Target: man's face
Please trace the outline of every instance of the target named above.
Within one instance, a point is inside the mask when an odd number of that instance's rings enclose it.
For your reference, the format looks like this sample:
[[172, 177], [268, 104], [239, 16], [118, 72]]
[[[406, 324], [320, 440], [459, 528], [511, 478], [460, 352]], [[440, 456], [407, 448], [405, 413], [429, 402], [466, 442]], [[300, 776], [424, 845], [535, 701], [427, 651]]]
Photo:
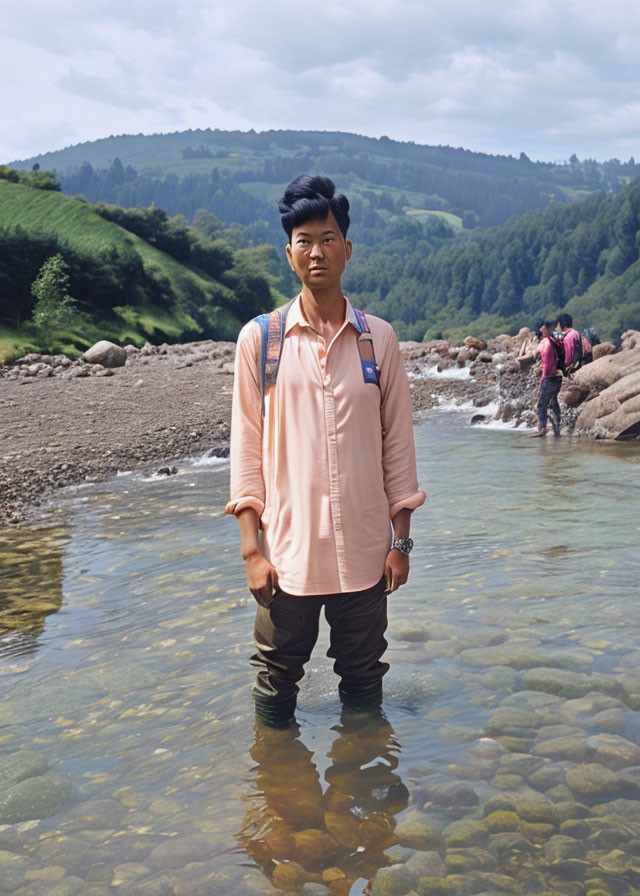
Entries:
[[352, 241], [343, 237], [332, 211], [326, 218], [308, 221], [293, 229], [290, 243], [286, 248], [287, 257], [292, 268], [305, 286], [312, 290], [334, 288], [340, 284], [347, 260], [352, 256]]

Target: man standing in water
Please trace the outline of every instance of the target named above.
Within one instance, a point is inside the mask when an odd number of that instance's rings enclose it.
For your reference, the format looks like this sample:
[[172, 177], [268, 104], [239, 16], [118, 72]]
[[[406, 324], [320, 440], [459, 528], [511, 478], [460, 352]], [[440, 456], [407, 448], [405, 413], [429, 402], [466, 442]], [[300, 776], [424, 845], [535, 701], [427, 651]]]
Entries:
[[239, 337], [236, 358], [231, 445], [231, 499], [225, 511], [238, 517], [248, 585], [258, 604], [254, 633], [257, 650], [251, 662], [258, 669], [253, 694], [258, 719], [276, 728], [288, 725], [294, 717], [298, 685], [315, 644], [322, 608], [330, 627], [330, 655], [340, 679], [339, 694], [344, 706], [360, 710], [381, 705], [382, 679], [389, 665], [381, 660], [386, 648], [387, 596], [408, 580], [411, 512], [425, 501], [425, 493], [418, 489], [409, 388], [394, 330], [384, 320], [356, 311], [342, 292], [341, 279], [353, 247], [348, 237], [349, 203], [328, 178], [302, 175], [289, 185], [279, 205], [287, 240], [286, 253], [289, 264], [301, 281], [301, 293], [287, 306], [269, 316], [263, 331], [258, 320], [246, 324]]
[[560, 436], [561, 411], [558, 400], [558, 396], [562, 383], [562, 375], [558, 368], [558, 359], [553, 343], [553, 321], [544, 321], [537, 331], [539, 343], [536, 349], [532, 352], [519, 357], [517, 362], [524, 362], [540, 356], [542, 365], [537, 406], [538, 424], [538, 429], [532, 437], [537, 438], [546, 436], [548, 413], [551, 409], [551, 421], [555, 437]]

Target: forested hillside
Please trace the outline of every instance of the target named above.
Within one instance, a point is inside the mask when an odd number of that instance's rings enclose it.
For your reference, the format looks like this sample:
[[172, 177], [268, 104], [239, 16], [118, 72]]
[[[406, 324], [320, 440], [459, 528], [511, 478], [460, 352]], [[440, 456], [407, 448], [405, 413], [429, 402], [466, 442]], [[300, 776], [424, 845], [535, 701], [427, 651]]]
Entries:
[[[164, 223], [170, 232], [191, 222], [203, 241], [223, 239], [242, 258], [244, 280], [254, 272], [268, 275], [272, 289], [290, 296], [297, 287], [284, 261], [284, 238], [277, 212], [277, 201], [289, 179], [304, 171], [328, 173], [350, 199], [355, 250], [345, 278], [345, 287], [356, 304], [391, 320], [402, 338], [464, 335], [470, 329], [485, 335], [516, 328], [568, 306], [582, 326], [593, 325], [608, 337], [629, 326], [639, 327], [638, 178], [640, 168], [634, 160], [599, 162], [572, 157], [567, 164], [535, 163], [522, 153], [519, 158], [492, 156], [449, 147], [432, 147], [341, 133], [282, 131], [254, 133], [202, 130], [163, 135], [110, 137], [14, 164], [25, 170], [35, 163], [55, 167], [64, 191], [89, 201], [129, 207], [129, 213], [111, 211], [111, 221], [147, 240], [144, 227], [167, 212]], [[217, 280], [215, 297], [203, 302], [220, 308], [215, 321], [247, 319], [252, 301], [221, 299], [216, 290], [228, 286], [239, 271], [237, 261], [222, 275], [198, 261], [199, 245], [182, 257], [179, 236], [168, 250], [157, 233], [151, 243], [196, 273], [204, 271]], [[190, 316], [206, 329], [198, 291], [185, 281], [173, 292], [174, 309], [188, 304]]]
[[[103, 337], [140, 343], [147, 339], [172, 341], [201, 338], [234, 339], [243, 321], [271, 306], [277, 294], [270, 288], [270, 250], [236, 250], [225, 239], [226, 231], [219, 220], [209, 236], [188, 226], [181, 218], [170, 218], [160, 208], [125, 210], [104, 205], [96, 206], [60, 194], [52, 177], [42, 172], [19, 172], [0, 167], [0, 355], [7, 357], [29, 347], [42, 347], [43, 340], [52, 342], [49, 349], [82, 348]], [[73, 301], [74, 312], [58, 333], [40, 333], [33, 320], [37, 299], [32, 286], [48, 260], [61, 255], [66, 293]]]
[[206, 129], [165, 134], [110, 137], [14, 163], [14, 167], [30, 167], [35, 163], [56, 171], [64, 192], [126, 206], [147, 206], [154, 202], [171, 214], [182, 213], [190, 220], [197, 209], [207, 208], [228, 224], [258, 227], [258, 237], [277, 228], [275, 201], [286, 183], [301, 172], [328, 173], [353, 201], [353, 219], [359, 241], [376, 241], [371, 233], [391, 215], [409, 215], [445, 212], [456, 216], [458, 226], [497, 225], [514, 215], [545, 205], [551, 200], [573, 198], [585, 191], [616, 189], [640, 171], [634, 160], [599, 163], [572, 156], [570, 164], [533, 163], [523, 152], [519, 158], [489, 155], [445, 146], [427, 146], [338, 132], [291, 131], [235, 132]]
[[629, 327], [640, 328], [640, 178], [615, 195], [601, 193], [574, 203], [556, 203], [513, 219], [501, 227], [482, 232], [463, 242], [445, 246], [435, 253], [413, 252], [406, 256], [386, 246], [368, 257], [365, 264], [351, 263], [347, 281], [350, 297], [367, 309], [394, 322], [401, 336], [415, 338], [463, 335], [471, 329], [483, 336], [512, 330], [565, 309], [572, 313], [579, 327], [594, 326], [602, 337], [613, 338]]

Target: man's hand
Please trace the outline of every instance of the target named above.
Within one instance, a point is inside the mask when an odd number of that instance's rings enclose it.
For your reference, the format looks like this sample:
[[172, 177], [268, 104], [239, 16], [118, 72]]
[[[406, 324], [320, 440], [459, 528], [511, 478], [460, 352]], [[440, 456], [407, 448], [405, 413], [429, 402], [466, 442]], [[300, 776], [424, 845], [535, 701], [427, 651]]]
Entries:
[[392, 593], [407, 581], [409, 573], [409, 557], [405, 555], [399, 550], [392, 548], [388, 553], [385, 564], [386, 593]]
[[276, 570], [266, 559], [258, 549], [245, 558], [246, 577], [249, 589], [256, 600], [262, 607], [267, 607], [271, 604], [278, 585], [278, 575]]

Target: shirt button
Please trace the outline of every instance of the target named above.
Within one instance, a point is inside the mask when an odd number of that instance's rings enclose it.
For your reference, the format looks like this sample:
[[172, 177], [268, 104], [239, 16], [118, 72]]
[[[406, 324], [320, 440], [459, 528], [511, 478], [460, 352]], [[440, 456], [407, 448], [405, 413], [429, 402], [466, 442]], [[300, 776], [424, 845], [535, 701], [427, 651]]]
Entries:
[[325, 374], [323, 378], [323, 383], [326, 387], [327, 386], [330, 384], [330, 376], [327, 374]]

